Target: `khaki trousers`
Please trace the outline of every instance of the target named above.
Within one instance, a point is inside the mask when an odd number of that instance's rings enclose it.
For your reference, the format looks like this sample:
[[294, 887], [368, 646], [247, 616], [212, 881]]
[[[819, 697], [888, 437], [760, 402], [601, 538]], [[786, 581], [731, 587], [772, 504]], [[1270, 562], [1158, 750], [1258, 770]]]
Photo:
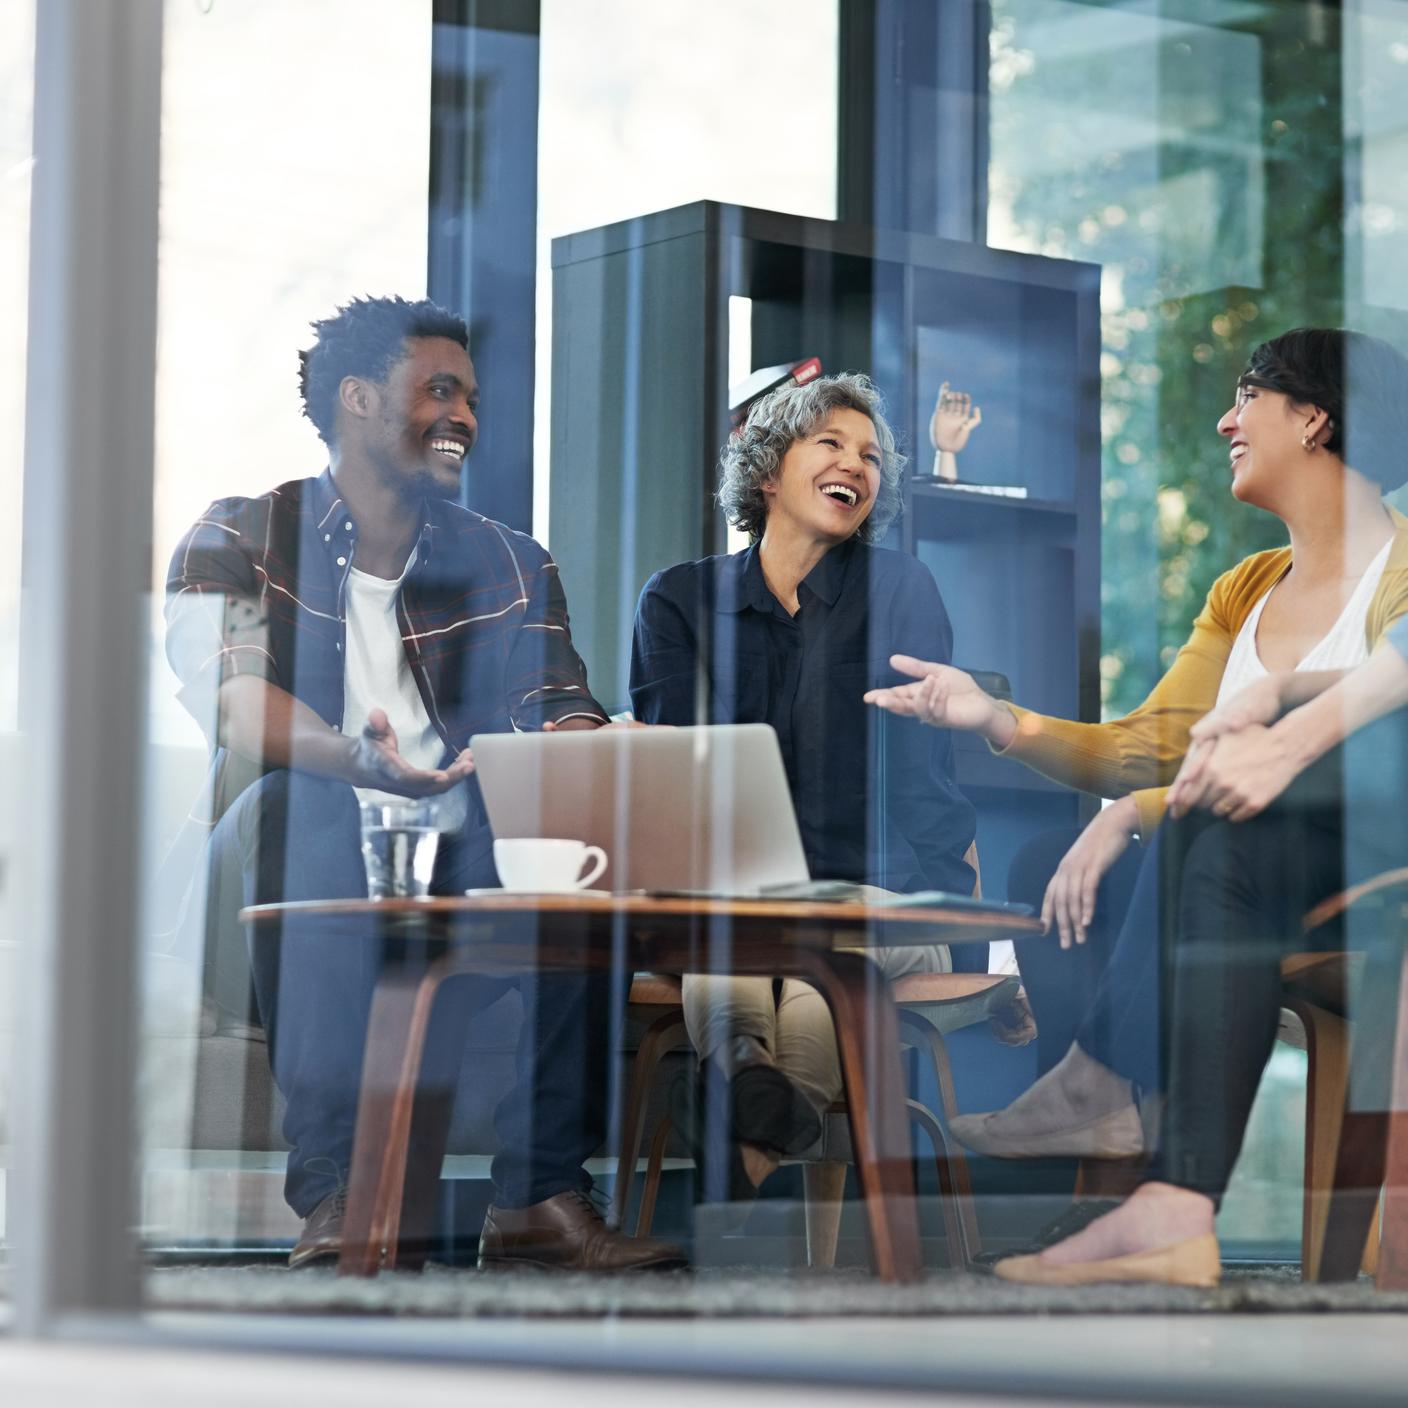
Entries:
[[[821, 1112], [842, 1095], [843, 1087], [838, 1051], [831, 1015], [820, 993], [804, 979], [702, 975], [683, 976], [683, 1005], [688, 1035], [702, 1063], [726, 1045], [730, 1038], [740, 1034], [758, 1039], [779, 1067]], [[941, 945], [864, 949], [886, 980], [892, 981], [908, 974], [953, 971], [949, 950]]]

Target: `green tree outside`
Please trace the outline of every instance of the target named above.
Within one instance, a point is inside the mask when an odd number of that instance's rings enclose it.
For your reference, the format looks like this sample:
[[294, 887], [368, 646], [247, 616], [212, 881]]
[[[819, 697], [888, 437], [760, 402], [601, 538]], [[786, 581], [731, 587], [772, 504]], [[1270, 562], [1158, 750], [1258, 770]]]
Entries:
[[1248, 23], [1233, 27], [1186, 23], [1179, 15], [1216, 7], [1167, 5], [1153, 18], [1069, 0], [995, 0], [992, 48], [992, 181], [1005, 229], [993, 233], [1015, 247], [1102, 264], [1102, 700], [1107, 717], [1134, 707], [1173, 658], [1215, 577], [1248, 553], [1285, 542], [1281, 523], [1230, 498], [1227, 449], [1214, 430], [1255, 343], [1295, 325], [1341, 323], [1344, 306], [1343, 175], [1339, 21], [1335, 11], [1294, 0], [1257, 7]]

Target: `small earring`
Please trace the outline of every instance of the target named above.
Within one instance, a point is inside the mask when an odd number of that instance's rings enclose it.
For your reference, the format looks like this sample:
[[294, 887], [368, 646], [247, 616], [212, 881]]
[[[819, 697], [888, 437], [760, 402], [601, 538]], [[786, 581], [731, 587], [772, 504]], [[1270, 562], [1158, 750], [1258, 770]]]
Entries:
[[1313, 453], [1319, 448], [1317, 442], [1307, 433], [1301, 437], [1301, 443], [1305, 451], [1309, 453]]

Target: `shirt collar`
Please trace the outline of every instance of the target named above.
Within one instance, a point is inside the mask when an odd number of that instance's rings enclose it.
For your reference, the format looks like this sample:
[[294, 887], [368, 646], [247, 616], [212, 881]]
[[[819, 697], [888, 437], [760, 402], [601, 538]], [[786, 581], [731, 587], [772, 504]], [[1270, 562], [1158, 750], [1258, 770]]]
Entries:
[[853, 537], [829, 550], [805, 577], [801, 585], [829, 606], [833, 606], [840, 593], [848, 566], [854, 554], [856, 541]]
[[[767, 586], [762, 570], [758, 543], [754, 543], [748, 549], [725, 558], [717, 604], [721, 610], [737, 613], [749, 607], [766, 614], [774, 611], [775, 599]], [[839, 595], [850, 563], [855, 553], [856, 539], [852, 538], [828, 551], [802, 582], [808, 591], [830, 606], [834, 605]]]
[[755, 541], [749, 548], [725, 557], [720, 565], [716, 603], [719, 610], [736, 614], [750, 608], [763, 612], [771, 612], [773, 600], [764, 580], [758, 553], [758, 545]]
[[[311, 510], [313, 523], [318, 537], [332, 555], [333, 550], [340, 552], [356, 543], [358, 532], [356, 522], [341, 495], [329, 467], [314, 481]], [[437, 524], [434, 500], [425, 499], [422, 503], [423, 522], [416, 549], [416, 570], [428, 565], [433, 555]]]

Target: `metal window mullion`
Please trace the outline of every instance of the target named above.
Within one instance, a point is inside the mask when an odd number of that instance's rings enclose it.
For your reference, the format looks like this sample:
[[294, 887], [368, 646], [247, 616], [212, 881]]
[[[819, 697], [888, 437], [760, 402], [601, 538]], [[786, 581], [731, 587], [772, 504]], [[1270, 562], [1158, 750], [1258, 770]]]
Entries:
[[23, 982], [16, 1057], [14, 1168], [6, 1222], [14, 1251], [14, 1324], [21, 1333], [43, 1334], [69, 1312], [130, 1310], [140, 1298], [135, 1246], [137, 1141], [133, 1079], [137, 1023], [135, 937], [152, 503], [162, 3], [154, 0], [95, 5], [83, 0], [44, 0], [37, 6], [24, 499], [21, 688], [26, 833], [21, 882]]

